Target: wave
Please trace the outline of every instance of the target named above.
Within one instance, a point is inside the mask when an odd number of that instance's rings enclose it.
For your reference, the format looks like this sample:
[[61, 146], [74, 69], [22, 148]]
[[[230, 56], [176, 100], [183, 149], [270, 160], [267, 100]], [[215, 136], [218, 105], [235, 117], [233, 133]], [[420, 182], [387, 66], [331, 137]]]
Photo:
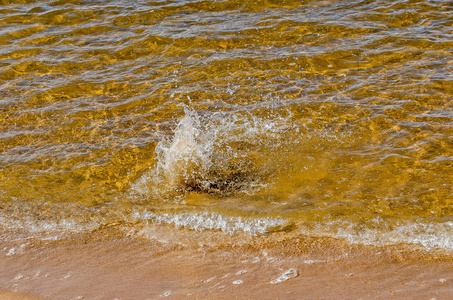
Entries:
[[141, 213], [135, 211], [134, 218], [137, 220], [145, 220], [150, 221], [154, 224], [171, 224], [178, 228], [192, 229], [198, 231], [212, 230], [213, 231], [221, 231], [226, 234], [233, 234], [241, 232], [255, 236], [261, 234], [284, 230], [290, 227], [289, 223], [280, 217], [272, 218], [273, 217], [257, 218], [227, 217], [217, 213], [210, 213], [206, 212], [198, 213], [183, 212], [174, 214], [166, 213], [161, 214], [152, 212], [145, 212]]

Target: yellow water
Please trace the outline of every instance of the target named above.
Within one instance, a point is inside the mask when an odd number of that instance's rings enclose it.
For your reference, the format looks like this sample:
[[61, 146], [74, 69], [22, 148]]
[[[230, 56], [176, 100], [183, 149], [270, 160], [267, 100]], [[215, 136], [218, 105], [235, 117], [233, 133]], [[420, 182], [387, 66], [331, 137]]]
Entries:
[[257, 1], [14, 1], [2, 0], [0, 11], [0, 229], [25, 229], [29, 234], [80, 232], [119, 222], [128, 227], [153, 223], [204, 231], [223, 231], [227, 235], [243, 232], [257, 236], [282, 230], [317, 236], [331, 236], [366, 244], [419, 244], [451, 250], [453, 245], [453, 6], [450, 1]]

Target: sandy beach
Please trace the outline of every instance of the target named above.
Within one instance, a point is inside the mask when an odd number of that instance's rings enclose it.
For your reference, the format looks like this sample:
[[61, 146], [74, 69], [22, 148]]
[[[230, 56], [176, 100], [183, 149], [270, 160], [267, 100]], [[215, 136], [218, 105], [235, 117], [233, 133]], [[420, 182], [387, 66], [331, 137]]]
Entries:
[[187, 299], [249, 299], [253, 298], [276, 299], [449, 299], [453, 292], [453, 271], [451, 259], [448, 255], [401, 247], [385, 248], [349, 245], [339, 240], [307, 238], [303, 236], [268, 240], [264, 237], [253, 239], [246, 244], [232, 246], [227, 243], [214, 245], [186, 245], [169, 241], [164, 242], [146, 238], [129, 237], [114, 229], [107, 229], [87, 235], [81, 235], [54, 242], [36, 242], [14, 248], [3, 244], [0, 259], [0, 290], [0, 299], [77, 299], [156, 299], [160, 298]]

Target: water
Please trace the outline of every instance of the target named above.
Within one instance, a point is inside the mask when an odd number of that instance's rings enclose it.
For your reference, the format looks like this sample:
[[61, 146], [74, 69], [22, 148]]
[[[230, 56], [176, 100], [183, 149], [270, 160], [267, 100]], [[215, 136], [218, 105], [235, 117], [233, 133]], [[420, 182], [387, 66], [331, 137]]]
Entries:
[[25, 231], [26, 236], [57, 236], [77, 232], [88, 232], [107, 225], [118, 224], [130, 229], [156, 223], [172, 230], [186, 229], [204, 232], [224, 232], [225, 240], [240, 233], [259, 237], [277, 232], [342, 238], [352, 243], [380, 245], [411, 244], [453, 250], [453, 58], [453, 5], [448, 1], [191, 1], [1, 1], [0, 13], [0, 229]]

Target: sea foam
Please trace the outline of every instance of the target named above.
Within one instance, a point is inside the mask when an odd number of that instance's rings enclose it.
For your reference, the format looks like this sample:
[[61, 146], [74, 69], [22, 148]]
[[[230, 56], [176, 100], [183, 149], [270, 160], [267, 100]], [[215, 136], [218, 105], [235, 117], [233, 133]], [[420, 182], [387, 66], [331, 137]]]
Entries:
[[279, 217], [275, 218], [270, 217], [260, 218], [227, 217], [217, 213], [210, 213], [206, 212], [198, 213], [183, 212], [179, 213], [167, 213], [141, 212], [143, 213], [136, 212], [133, 217], [137, 220], [148, 220], [155, 224], [171, 224], [178, 228], [184, 228], [198, 231], [211, 230], [221, 231], [227, 234], [232, 234], [242, 232], [252, 235], [264, 234], [273, 231], [281, 229], [288, 225], [286, 221]]

